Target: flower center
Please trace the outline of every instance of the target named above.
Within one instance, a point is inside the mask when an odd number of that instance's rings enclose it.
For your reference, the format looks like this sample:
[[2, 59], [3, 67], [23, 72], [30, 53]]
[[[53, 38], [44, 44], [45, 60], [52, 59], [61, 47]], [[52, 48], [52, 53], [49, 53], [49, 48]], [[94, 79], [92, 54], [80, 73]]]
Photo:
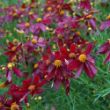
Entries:
[[110, 20], [110, 15], [109, 15], [105, 18], [108, 20]]
[[31, 11], [30, 10], [29, 15], [33, 15], [35, 13]]
[[90, 15], [86, 16], [87, 19], [91, 19], [93, 17], [90, 13]]
[[56, 60], [55, 59], [54, 64], [57, 68], [61, 66], [62, 65], [62, 61], [60, 60]]
[[19, 105], [15, 104], [17, 103], [15, 102], [11, 104], [11, 110], [20, 110]]
[[16, 50], [16, 46], [15, 46], [11, 48], [11, 52], [12, 50], [13, 52]]
[[28, 23], [25, 23], [25, 25], [27, 28], [30, 27], [30, 23], [26, 22]]
[[75, 58], [75, 53], [70, 53], [69, 56], [71, 58]]
[[5, 88], [7, 85], [5, 82], [0, 84], [0, 88]]
[[78, 31], [77, 30], [76, 35], [80, 36], [82, 34], [80, 33], [82, 32]]
[[15, 11], [12, 15], [15, 17], [16, 15], [17, 17], [17, 13]]
[[14, 39], [13, 42], [14, 44], [18, 44], [18, 40], [16, 39]]
[[34, 64], [34, 69], [37, 69], [38, 67], [38, 63]]
[[48, 11], [52, 11], [52, 7], [48, 7], [47, 10]]
[[42, 18], [38, 18], [37, 17], [36, 22], [41, 22], [42, 20]]
[[81, 54], [78, 59], [79, 59], [79, 61], [83, 63], [87, 60], [87, 56], [85, 54]]
[[16, 65], [13, 63], [8, 63], [7, 67], [10, 69], [11, 69]]
[[64, 10], [61, 10], [60, 13], [60, 15], [64, 15]]
[[36, 86], [34, 85], [30, 85], [28, 88], [29, 92], [30, 91], [36, 90], [35, 89]]
[[37, 40], [36, 39], [33, 39], [31, 40], [32, 44], [35, 44], [33, 45], [37, 44]]
[[0, 104], [0, 108], [4, 106], [3, 105], [1, 101]]

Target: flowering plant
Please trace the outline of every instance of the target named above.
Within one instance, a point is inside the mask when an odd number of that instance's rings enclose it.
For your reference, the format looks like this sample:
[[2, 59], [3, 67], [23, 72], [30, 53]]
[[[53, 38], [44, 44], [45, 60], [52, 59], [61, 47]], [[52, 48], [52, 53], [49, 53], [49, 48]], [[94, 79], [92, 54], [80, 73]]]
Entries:
[[[96, 42], [88, 40], [87, 36], [91, 34], [96, 34], [98, 25], [97, 24], [97, 20], [95, 14], [99, 12], [93, 8], [90, 0], [82, 0], [77, 3], [74, 9], [72, 2], [66, 2], [63, 0], [45, 0], [45, 4], [43, 5], [33, 0], [30, 1], [32, 2], [26, 3], [19, 2], [18, 4], [9, 6], [5, 8], [0, 8], [1, 15], [0, 16], [0, 24], [2, 28], [8, 23], [11, 25], [14, 21], [15, 24], [13, 28], [14, 31], [18, 37], [13, 36], [12, 40], [9, 41], [2, 47], [3, 53], [6, 57], [6, 65], [1, 65], [1, 69], [5, 74], [6, 81], [0, 84], [0, 88], [8, 88], [7, 95], [0, 96], [0, 110], [22, 110], [22, 102], [24, 102], [27, 106], [30, 95], [31, 97], [42, 94], [45, 90], [45, 86], [51, 85], [57, 90], [62, 86], [64, 87], [67, 95], [69, 95], [70, 90], [71, 80], [77, 80], [81, 75], [84, 71], [89, 78], [93, 79], [97, 73], [96, 60], [93, 55]], [[110, 40], [102, 45], [96, 53], [99, 54], [106, 54], [107, 56], [104, 62], [106, 63], [110, 61]], [[102, 31], [110, 27], [110, 16], [108, 16], [106, 21], [102, 22], [99, 28]], [[6, 31], [0, 29], [0, 37], [4, 38], [3, 36], [7, 35]], [[14, 82], [14, 77], [19, 78], [22, 83], [18, 84]], [[4, 75], [0, 77], [4, 78]]]

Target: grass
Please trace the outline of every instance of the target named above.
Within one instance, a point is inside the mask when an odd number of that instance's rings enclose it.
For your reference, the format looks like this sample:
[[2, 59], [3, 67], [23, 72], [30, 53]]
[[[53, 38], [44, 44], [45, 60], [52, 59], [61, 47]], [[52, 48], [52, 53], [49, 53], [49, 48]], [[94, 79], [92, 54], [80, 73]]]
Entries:
[[[93, 80], [90, 80], [84, 73], [79, 79], [75, 80], [72, 80], [71, 82], [71, 86], [70, 95], [68, 96], [65, 95], [65, 90], [62, 88], [57, 92], [52, 89], [50, 89], [46, 87], [45, 86], [46, 90], [42, 95], [42, 100], [35, 100], [36, 98], [34, 97], [30, 99], [30, 106], [29, 108], [23, 107], [23, 110], [51, 110], [51, 108], [55, 106], [56, 110], [109, 110], [110, 108], [110, 85], [110, 64], [104, 65], [103, 64], [104, 57], [100, 56], [93, 56], [97, 58], [96, 59], [97, 64], [98, 72], [96, 76]], [[107, 30], [103, 32], [100, 32], [97, 28], [97, 32], [96, 35], [92, 36], [92, 35], [86, 37], [90, 37], [90, 39], [97, 42], [96, 47], [94, 50], [94, 51], [98, 49], [99, 46], [107, 40], [110, 36], [110, 29]], [[105, 19], [106, 15], [108, 15], [110, 11], [110, 4], [108, 8], [104, 8], [97, 4], [96, 9], [100, 10], [99, 11], [99, 14], [96, 15], [97, 17], [98, 22]], [[6, 28], [13, 33], [11, 34], [13, 35], [7, 35], [4, 39], [0, 41], [0, 44], [4, 44], [6, 40], [7, 39], [12, 40], [14, 36], [15, 37], [19, 38], [19, 37], [13, 29], [15, 23], [12, 24], [8, 24], [4, 27]], [[2, 4], [6, 6], [11, 4], [16, 3], [16, 0], [4, 0], [4, 4]], [[3, 55], [1, 55], [0, 60], [0, 64], [4, 64], [5, 62], [4, 58], [5, 59]], [[1, 93], [4, 91], [0, 90], [0, 94]], [[1, 3], [3, 0], [0, 0]], [[2, 81], [1, 78], [0, 81]]]

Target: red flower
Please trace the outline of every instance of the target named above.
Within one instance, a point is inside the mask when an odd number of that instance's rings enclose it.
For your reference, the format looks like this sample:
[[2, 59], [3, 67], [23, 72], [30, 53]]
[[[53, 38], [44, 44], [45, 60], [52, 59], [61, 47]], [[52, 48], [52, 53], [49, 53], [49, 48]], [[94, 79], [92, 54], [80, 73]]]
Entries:
[[69, 68], [76, 71], [76, 73], [75, 77], [78, 78], [83, 70], [84, 70], [89, 77], [92, 78], [96, 75], [97, 69], [96, 69], [94, 60], [91, 56], [90, 53], [93, 47], [93, 45], [92, 44], [88, 44], [88, 45], [85, 51], [80, 50], [80, 53], [77, 54], [75, 58], [75, 59], [72, 60], [69, 64]]
[[[14, 102], [15, 102], [19, 103], [22, 98], [24, 97], [25, 93], [21, 88], [21, 87], [18, 86], [14, 84], [12, 84], [9, 89], [8, 94], [11, 95], [12, 98]], [[27, 97], [25, 97], [23, 101], [27, 102]]]
[[16, 59], [16, 57], [17, 53], [21, 50], [22, 44], [21, 43], [16, 45], [10, 42], [9, 41], [9, 45], [7, 50], [8, 51], [4, 53], [5, 55], [9, 57], [9, 61], [12, 61]]
[[11, 99], [7, 99], [6, 95], [2, 95], [1, 97], [0, 95], [0, 110], [22, 110], [22, 109], [19, 102], [14, 101], [16, 100]]
[[102, 45], [101, 46], [97, 52], [99, 54], [106, 54], [106, 58], [104, 62], [105, 63], [109, 62], [110, 60], [110, 47], [109, 49], [110, 45], [110, 41], [109, 40]]
[[43, 89], [41, 87], [46, 84], [46, 81], [45, 80], [41, 80], [39, 76], [37, 75], [36, 75], [32, 78], [31, 78], [24, 80], [22, 85], [21, 88], [25, 93], [26, 95], [28, 93], [32, 95], [39, 94], [43, 92]]
[[12, 80], [12, 73], [15, 73], [18, 77], [22, 77], [22, 72], [17, 68], [16, 68], [14, 63], [11, 62], [7, 64], [6, 71], [6, 77], [9, 82]]
[[49, 64], [47, 68], [47, 75], [43, 76], [46, 77], [44, 78], [50, 81], [51, 80], [53, 80], [55, 89], [58, 90], [61, 85], [62, 84], [63, 84], [66, 90], [67, 95], [69, 93], [70, 85], [70, 80], [69, 82], [70, 78], [72, 78], [75, 76], [71, 73], [73, 72], [69, 70], [68, 67], [68, 61], [66, 59], [66, 55], [63, 55], [63, 52], [59, 51], [58, 51], [54, 53], [53, 52], [53, 56], [52, 63]]
[[106, 29], [110, 28], [110, 20], [109, 20], [102, 22], [100, 26], [100, 30], [102, 31]]
[[91, 7], [90, 0], [81, 0], [80, 5], [79, 5], [81, 8], [88, 9], [88, 10], [92, 8]]

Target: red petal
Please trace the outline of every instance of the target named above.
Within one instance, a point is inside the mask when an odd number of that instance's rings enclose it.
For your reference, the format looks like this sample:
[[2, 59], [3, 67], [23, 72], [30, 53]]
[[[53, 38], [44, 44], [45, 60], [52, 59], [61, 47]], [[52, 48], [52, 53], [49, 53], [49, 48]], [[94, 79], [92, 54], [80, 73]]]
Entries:
[[61, 81], [56, 79], [54, 81], [54, 86], [57, 91], [61, 85]]
[[75, 78], [78, 78], [81, 74], [81, 73], [83, 70], [84, 65], [82, 64], [81, 64], [78, 69], [76, 75], [75, 73]]
[[102, 45], [97, 52], [97, 54], [102, 53], [100, 54], [105, 54], [108, 50], [108, 48], [110, 45], [108, 41]]
[[71, 60], [73, 61], [68, 64], [68, 69], [70, 70], [74, 70], [78, 68], [80, 64], [77, 60]]
[[105, 63], [110, 62], [110, 51], [108, 51], [107, 54], [107, 56], [104, 62]]
[[70, 48], [70, 52], [75, 52], [76, 48], [76, 45], [75, 44], [71, 44]]
[[15, 67], [14, 66], [13, 70], [15, 74], [19, 77], [22, 77], [22, 72], [18, 69]]
[[86, 62], [84, 68], [84, 69], [86, 73], [90, 78], [94, 78], [95, 74], [96, 76], [97, 70], [96, 68], [95, 65], [90, 62]]
[[90, 54], [93, 48], [93, 44], [91, 43], [90, 42], [87, 46], [87, 48], [85, 52], [86, 55]]
[[100, 27], [101, 32], [102, 31], [106, 29], [110, 28], [110, 20], [102, 22], [101, 26]]

